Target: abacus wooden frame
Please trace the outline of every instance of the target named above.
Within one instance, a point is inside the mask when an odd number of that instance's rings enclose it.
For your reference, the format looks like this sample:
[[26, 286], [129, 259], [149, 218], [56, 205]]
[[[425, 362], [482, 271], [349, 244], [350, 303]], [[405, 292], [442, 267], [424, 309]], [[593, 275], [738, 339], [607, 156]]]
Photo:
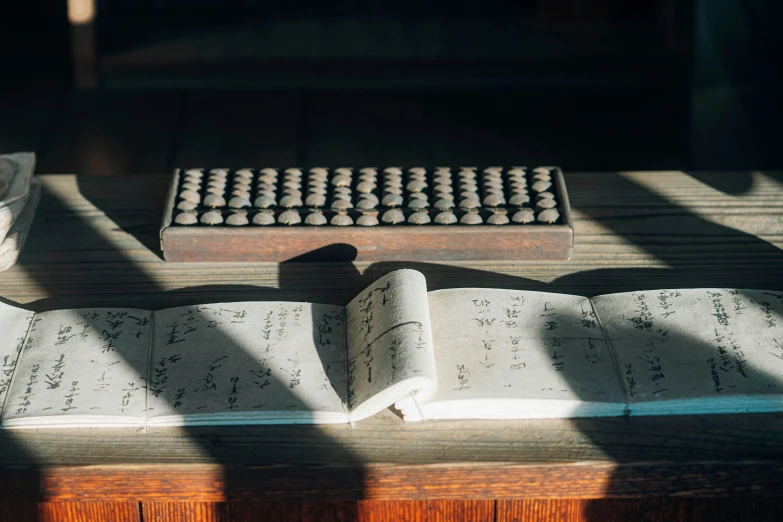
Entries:
[[317, 250], [338, 245], [346, 248], [337, 249], [345, 259], [335, 259], [333, 254], [329, 260], [360, 261], [412, 261], [569, 260], [572, 252], [574, 231], [570, 206], [562, 169], [552, 166], [562, 222], [557, 224], [501, 225], [430, 225], [420, 226], [402, 225], [369, 227], [351, 226], [346, 227], [324, 226], [283, 226], [201, 227], [171, 226], [181, 170], [175, 169], [166, 202], [160, 233], [161, 247], [165, 260], [171, 262], [284, 262], [305, 256]]

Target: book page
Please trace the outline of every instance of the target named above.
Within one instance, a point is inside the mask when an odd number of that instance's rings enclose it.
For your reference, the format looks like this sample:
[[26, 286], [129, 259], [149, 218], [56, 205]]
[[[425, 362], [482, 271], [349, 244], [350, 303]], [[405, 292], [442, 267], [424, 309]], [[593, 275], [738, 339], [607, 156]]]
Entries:
[[[694, 289], [646, 291], [601, 296], [591, 299], [603, 325], [621, 371], [631, 412], [642, 411], [641, 403], [667, 403], [676, 408], [678, 401], [692, 399], [720, 399], [724, 404], [705, 405], [706, 411], [713, 408], [732, 407], [730, 397], [776, 395], [783, 394], [783, 293], [751, 290]], [[783, 405], [779, 398], [772, 399], [780, 409]]]
[[13, 376], [19, 354], [22, 350], [27, 332], [36, 313], [8, 305], [0, 302], [0, 414], [2, 412], [5, 401]]
[[345, 349], [344, 308], [339, 306], [288, 302], [245, 302], [202, 305], [166, 309], [154, 313], [156, 327], [151, 357], [148, 416], [150, 424], [248, 423], [265, 421], [317, 422], [347, 422], [345, 403]]
[[358, 295], [346, 308], [348, 339], [348, 356], [347, 367], [349, 404], [352, 411], [352, 419], [357, 420], [373, 415], [414, 392], [423, 396], [433, 390], [437, 381], [425, 277], [421, 273], [413, 270], [397, 270], [381, 278]]
[[[536, 292], [484, 289], [454, 289], [436, 291], [429, 294], [438, 378], [438, 390], [429, 403], [458, 401], [486, 410], [489, 401], [527, 401], [529, 408], [522, 403], [498, 402], [513, 410], [508, 411], [450, 412], [447, 416], [464, 417], [528, 417], [580, 415], [580, 403], [609, 403], [608, 410], [620, 415], [625, 405], [615, 366], [589, 301], [584, 297]], [[550, 401], [568, 401], [569, 411], [557, 410]], [[548, 404], [549, 411], [538, 411], [535, 404]], [[429, 407], [430, 415], [446, 415], [444, 405], [439, 414]], [[584, 415], [597, 414], [583, 410]]]
[[136, 309], [77, 309], [52, 311], [36, 314], [29, 329], [9, 391], [3, 416], [3, 426], [25, 425], [46, 427], [59, 425], [78, 426], [123, 425], [142, 426], [144, 422], [145, 391], [151, 327], [150, 312]]

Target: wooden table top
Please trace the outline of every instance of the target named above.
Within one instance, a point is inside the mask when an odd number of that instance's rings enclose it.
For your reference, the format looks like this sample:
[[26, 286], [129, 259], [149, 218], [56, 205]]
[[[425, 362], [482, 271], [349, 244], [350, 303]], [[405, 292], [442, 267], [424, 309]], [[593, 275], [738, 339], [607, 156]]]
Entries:
[[[404, 424], [391, 410], [357, 425], [154, 429], [146, 433], [123, 429], [3, 431], [0, 435], [0, 498], [34, 497], [45, 500], [204, 500], [285, 498], [344, 499], [585, 498], [661, 495], [783, 495], [783, 414], [516, 421], [446, 421]], [[783, 174], [767, 172], [697, 174], [665, 173], [565, 173], [575, 219], [574, 255], [569, 262], [310, 264], [167, 264], [161, 259], [157, 234], [168, 176], [108, 177], [40, 176], [45, 192], [20, 263], [0, 276], [0, 299], [38, 311], [83, 306], [119, 306], [153, 308], [231, 300], [299, 300], [344, 304], [375, 277], [404, 266], [424, 271], [431, 289], [471, 286], [538, 290], [587, 295], [642, 289], [716, 286], [783, 290]]]

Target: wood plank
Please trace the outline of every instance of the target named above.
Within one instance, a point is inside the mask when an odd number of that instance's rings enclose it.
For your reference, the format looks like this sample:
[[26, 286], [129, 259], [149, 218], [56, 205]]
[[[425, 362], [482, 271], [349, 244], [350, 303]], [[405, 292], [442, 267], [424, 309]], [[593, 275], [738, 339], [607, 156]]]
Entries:
[[630, 520], [643, 520], [651, 522], [688, 521], [722, 522], [772, 520], [779, 519], [783, 504], [780, 497], [764, 498], [729, 498], [705, 499], [665, 497], [661, 498], [635, 499], [557, 500], [497, 500], [497, 522], [529, 522], [543, 520], [550, 522], [622, 522]]
[[[171, 502], [145, 501], [140, 503], [143, 516], [145, 521], [166, 522], [183, 522], [187, 521], [202, 522], [224, 522], [228, 520], [226, 510], [226, 503], [202, 502]], [[230, 520], [240, 521], [244, 519], [237, 517], [232, 517]]]
[[[294, 463], [240, 468], [217, 464], [134, 464], [127, 453], [141, 454], [147, 445], [142, 441], [124, 449], [116, 448], [113, 460], [125, 460], [121, 464], [84, 467], [74, 463], [63, 466], [40, 467], [35, 472], [21, 471], [12, 476], [6, 471], [0, 473], [0, 499], [40, 499], [46, 501], [169, 501], [218, 502], [240, 500], [420, 500], [581, 498], [629, 498], [647, 496], [783, 496], [779, 477], [783, 470], [780, 460], [743, 461], [677, 462], [652, 460], [618, 464], [610, 460], [544, 461], [537, 455], [535, 464], [518, 464], [507, 461], [491, 464], [467, 463], [445, 458], [437, 464], [398, 464], [362, 462], [324, 466]], [[404, 430], [394, 430], [396, 436], [386, 443], [403, 446], [411, 435]], [[545, 453], [563, 445], [562, 439], [541, 444]], [[377, 451], [367, 457], [376, 461], [393, 458]], [[484, 458], [495, 458], [499, 456], [481, 452]], [[485, 431], [499, 431], [500, 427], [494, 425]], [[471, 445], [463, 440], [459, 445], [464, 449]], [[459, 423], [450, 423], [455, 432]]]
[[535, 522], [539, 521], [556, 522], [591, 522], [592, 519], [585, 517], [585, 508], [593, 501], [574, 499], [559, 499], [555, 500], [545, 499], [535, 499], [531, 500], [498, 500], [496, 504], [496, 522]]
[[169, 171], [171, 148], [181, 102], [181, 95], [174, 93], [142, 93], [97, 91], [73, 93], [67, 100], [63, 113], [55, 129], [50, 148], [40, 158], [38, 172], [75, 172], [98, 175], [153, 173], [163, 173]]
[[308, 94], [303, 124], [304, 130], [300, 145], [303, 149], [302, 164], [333, 167], [342, 166], [417, 166], [428, 165], [432, 139], [431, 124], [422, 101], [422, 96], [416, 92], [404, 94], [382, 92], [362, 93], [340, 93], [318, 92]]
[[135, 502], [48, 502], [42, 503], [11, 501], [0, 504], [0, 522], [139, 522], [139, 504]]
[[354, 520], [358, 522], [394, 522], [403, 520], [407, 522], [450, 522], [454, 521], [495, 522], [495, 500], [482, 500], [448, 501], [440, 500], [438, 501], [360, 501], [356, 503], [356, 514]]
[[347, 515], [355, 510], [355, 503], [341, 502], [283, 502], [279, 501], [259, 502], [173, 502], [146, 501], [141, 503], [144, 520], [158, 522], [188, 522], [192, 521], [205, 522], [249, 522], [254, 521], [266, 522], [342, 522], [358, 520]]
[[299, 94], [287, 92], [239, 92], [228, 93], [192, 93], [188, 95], [181, 132], [175, 155], [175, 167], [218, 167], [229, 166], [233, 168], [273, 166], [292, 166], [297, 164], [297, 150], [299, 134]]

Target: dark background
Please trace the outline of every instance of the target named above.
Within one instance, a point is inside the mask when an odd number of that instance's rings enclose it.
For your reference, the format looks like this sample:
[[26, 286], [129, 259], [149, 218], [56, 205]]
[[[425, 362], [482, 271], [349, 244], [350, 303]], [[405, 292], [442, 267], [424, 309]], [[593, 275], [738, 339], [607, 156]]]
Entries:
[[[165, 172], [185, 161], [232, 166], [290, 163], [371, 164], [392, 161], [403, 163], [554, 163], [571, 170], [712, 169], [773, 169], [782, 167], [783, 53], [776, 1], [754, 0], [642, 0], [636, 2], [553, 0], [459, 2], [354, 0], [320, 2], [313, 0], [97, 0], [97, 16], [91, 24], [70, 27], [65, 0], [41, 0], [34, 2], [4, 2], [0, 19], [0, 58], [3, 81], [0, 96], [0, 147], [3, 151], [34, 150], [39, 154], [39, 172], [114, 174]], [[419, 135], [423, 150], [412, 152], [405, 139], [369, 146], [365, 137], [376, 128], [395, 128], [400, 136]], [[337, 135], [343, 147], [325, 152]]]

